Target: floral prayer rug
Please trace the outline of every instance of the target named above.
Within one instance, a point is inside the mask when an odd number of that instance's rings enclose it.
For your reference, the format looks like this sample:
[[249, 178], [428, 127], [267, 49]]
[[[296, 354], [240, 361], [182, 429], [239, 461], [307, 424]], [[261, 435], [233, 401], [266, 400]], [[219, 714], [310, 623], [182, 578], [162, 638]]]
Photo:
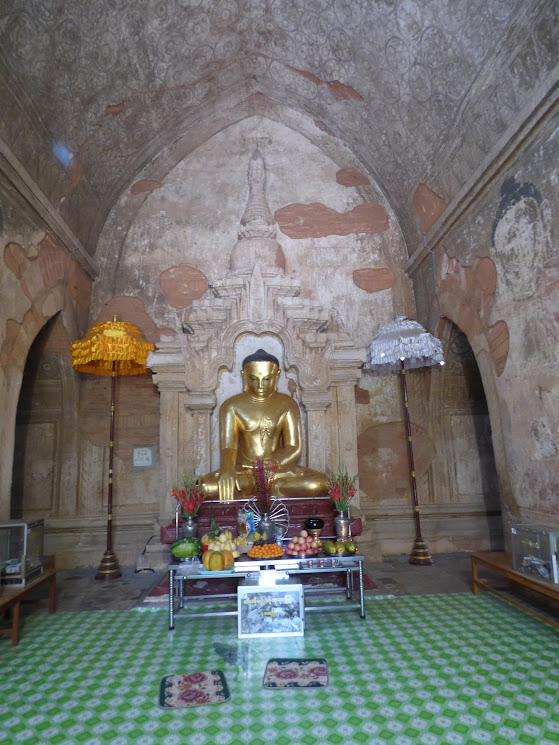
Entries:
[[164, 708], [178, 708], [222, 703], [230, 699], [230, 692], [225, 677], [221, 671], [206, 671], [187, 674], [165, 676], [161, 681], [159, 705]]
[[326, 658], [310, 658], [306, 659], [296, 658], [275, 658], [269, 660], [266, 666], [263, 682], [264, 688], [300, 688], [323, 687], [328, 684], [328, 670]]

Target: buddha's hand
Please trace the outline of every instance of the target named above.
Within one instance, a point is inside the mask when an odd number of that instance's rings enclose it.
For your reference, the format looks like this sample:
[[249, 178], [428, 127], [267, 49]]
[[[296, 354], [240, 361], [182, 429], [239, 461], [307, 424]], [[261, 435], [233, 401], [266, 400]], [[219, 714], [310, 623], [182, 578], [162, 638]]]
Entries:
[[224, 502], [232, 501], [234, 497], [236, 483], [235, 482], [235, 474], [226, 473], [222, 472], [217, 481], [219, 501]]

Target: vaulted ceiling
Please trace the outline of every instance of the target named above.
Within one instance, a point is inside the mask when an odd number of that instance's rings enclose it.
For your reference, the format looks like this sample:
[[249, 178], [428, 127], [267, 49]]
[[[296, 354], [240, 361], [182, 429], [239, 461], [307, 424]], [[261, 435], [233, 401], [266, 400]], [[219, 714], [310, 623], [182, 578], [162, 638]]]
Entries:
[[518, 119], [537, 87], [557, 65], [559, 5], [555, 0], [252, 0], [139, 0], [128, 2], [98, 0], [0, 0], [0, 134], [4, 147], [22, 166], [72, 228], [90, 255], [95, 253], [98, 235], [117, 197], [154, 158], [179, 140], [195, 143], [240, 117], [254, 113], [279, 119], [302, 118], [349, 149], [384, 192], [398, 216], [410, 253], [421, 236], [411, 201], [420, 182], [449, 203], [503, 135]]

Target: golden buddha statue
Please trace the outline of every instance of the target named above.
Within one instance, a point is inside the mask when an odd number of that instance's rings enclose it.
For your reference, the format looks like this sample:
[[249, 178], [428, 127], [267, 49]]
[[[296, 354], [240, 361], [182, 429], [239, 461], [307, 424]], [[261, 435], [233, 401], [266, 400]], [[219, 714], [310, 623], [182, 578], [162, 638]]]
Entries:
[[300, 411], [296, 402], [288, 395], [278, 392], [277, 383], [281, 372], [278, 359], [259, 348], [254, 354], [244, 358], [242, 368], [243, 392], [228, 399], [221, 405], [219, 418], [220, 452], [220, 469], [200, 478], [207, 499], [217, 498], [221, 501], [230, 501], [236, 498], [247, 498], [254, 495], [254, 484], [250, 468], [259, 457], [263, 462], [278, 462], [278, 467], [273, 487], [273, 496], [280, 498], [324, 496], [328, 493], [326, 475], [317, 471], [296, 464], [302, 453], [302, 435]]

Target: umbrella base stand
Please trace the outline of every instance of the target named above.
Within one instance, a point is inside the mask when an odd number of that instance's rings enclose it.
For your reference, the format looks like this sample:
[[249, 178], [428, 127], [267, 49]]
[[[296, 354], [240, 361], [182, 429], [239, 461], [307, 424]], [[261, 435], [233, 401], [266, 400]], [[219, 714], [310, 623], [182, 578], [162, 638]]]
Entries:
[[117, 558], [113, 551], [108, 550], [105, 551], [99, 566], [95, 579], [104, 581], [115, 579], [121, 577], [121, 572]]
[[418, 538], [414, 541], [414, 545], [410, 556], [409, 563], [415, 565], [428, 566], [433, 565], [433, 561], [425, 543], [422, 539]]

